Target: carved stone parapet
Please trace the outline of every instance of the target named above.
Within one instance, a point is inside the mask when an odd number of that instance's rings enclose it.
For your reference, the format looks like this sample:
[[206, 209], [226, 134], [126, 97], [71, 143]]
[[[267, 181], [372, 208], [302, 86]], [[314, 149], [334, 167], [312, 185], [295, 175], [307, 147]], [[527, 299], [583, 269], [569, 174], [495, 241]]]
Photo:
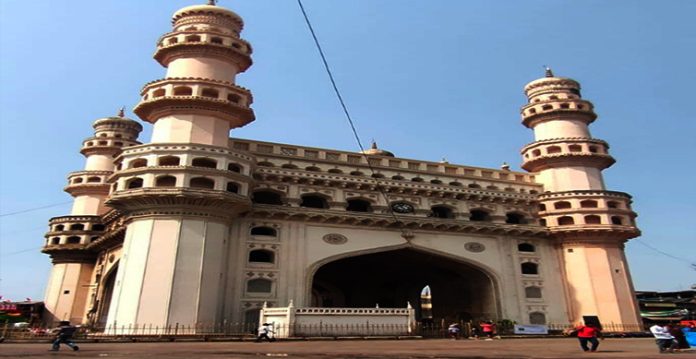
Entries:
[[174, 60], [181, 58], [186, 58], [207, 57], [214, 58], [235, 63], [240, 72], [246, 71], [252, 64], [249, 48], [238, 48], [221, 44], [200, 41], [198, 42], [181, 42], [163, 45], [157, 49], [154, 55], [155, 60], [165, 67]]
[[69, 174], [68, 179], [68, 185], [63, 189], [65, 191], [73, 196], [92, 194], [105, 195], [109, 193], [108, 177], [114, 172], [108, 171], [77, 171]]
[[86, 245], [72, 245], [70, 246], [47, 246], [42, 249], [42, 252], [50, 255], [53, 264], [66, 263], [85, 263], [92, 264], [96, 261], [97, 254], [86, 248]]
[[133, 110], [140, 118], [147, 122], [154, 123], [160, 118], [177, 114], [193, 114], [206, 115], [224, 120], [229, 122], [231, 128], [241, 127], [255, 120], [255, 116], [253, 112], [250, 108], [238, 104], [231, 101], [202, 96], [164, 96], [141, 101]]
[[611, 156], [607, 154], [584, 152], [559, 152], [561, 153], [543, 154], [533, 158], [525, 159], [521, 167], [528, 171], [537, 172], [545, 169], [562, 167], [585, 166], [601, 169], [606, 169], [615, 163], [615, 159]]
[[173, 213], [173, 211], [192, 211], [199, 213], [224, 214], [230, 218], [249, 209], [251, 203], [249, 198], [233, 193], [218, 190], [194, 188], [140, 188], [113, 192], [106, 204], [132, 216], [137, 213]]

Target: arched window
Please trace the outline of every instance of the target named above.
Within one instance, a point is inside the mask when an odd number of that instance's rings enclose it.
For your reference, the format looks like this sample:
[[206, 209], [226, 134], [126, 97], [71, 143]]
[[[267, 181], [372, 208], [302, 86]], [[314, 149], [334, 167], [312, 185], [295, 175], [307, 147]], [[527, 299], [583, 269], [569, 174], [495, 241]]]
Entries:
[[459, 182], [453, 181], [455, 182], [450, 182], [449, 185], [452, 186], [457, 186], [459, 187], [463, 185]]
[[155, 98], [161, 97], [165, 96], [166, 92], [166, 90], [162, 88], [161, 88], [154, 91], [153, 90], [152, 97]]
[[339, 169], [333, 168], [335, 169], [330, 169], [327, 171], [328, 173], [337, 174], [341, 174], [344, 172]]
[[557, 209], [567, 209], [571, 208], [571, 206], [570, 202], [565, 201], [561, 201], [559, 202], [555, 202], [554, 204], [554, 208]]
[[58, 245], [60, 242], [60, 238], [58, 237], [53, 237], [51, 240], [51, 244], [54, 245]]
[[[287, 163], [289, 164], [285, 164], [281, 165], [281, 168], [290, 169], [298, 169], [298, 166], [297, 166], [293, 164]], [[331, 171], [333, 170], [329, 170], [328, 172], [333, 173], [335, 173]]]
[[158, 165], [161, 166], [179, 166], [180, 164], [180, 158], [176, 156], [163, 156], [158, 159]]
[[521, 243], [519, 244], [518, 245], [518, 251], [523, 252], [535, 252], [535, 246], [529, 243]]
[[249, 252], [248, 261], [256, 263], [274, 263], [275, 258], [275, 254], [273, 251], [265, 250], [253, 250]]
[[85, 226], [82, 224], [72, 224], [69, 228], [69, 230], [74, 231], [81, 231], [85, 229]]
[[216, 168], [217, 166], [217, 161], [213, 159], [201, 157], [199, 158], [194, 158], [192, 161], [192, 166], [197, 167], [212, 168]]
[[177, 181], [176, 177], [169, 175], [165, 175], [157, 177], [156, 176], [155, 185], [157, 187], [175, 187]]
[[542, 294], [541, 289], [540, 287], [532, 286], [530, 287], [526, 287], [525, 290], [525, 297], [528, 298], [542, 298]]
[[429, 182], [432, 184], [443, 184], [443, 182], [442, 181], [437, 179], [434, 179]]
[[611, 219], [612, 224], [615, 225], [623, 225], [624, 223], [622, 217], [616, 216], [612, 216]]
[[204, 177], [195, 177], [190, 180], [190, 187], [195, 188], [210, 189], [214, 189], [215, 185], [215, 181], [212, 179]]
[[199, 42], [201, 41], [201, 37], [197, 35], [190, 35], [185, 37], [186, 42]]
[[583, 208], [597, 208], [598, 206], [598, 202], [594, 200], [584, 200], [580, 202], [580, 206]]
[[536, 149], [532, 151], [532, 155], [535, 157], [537, 157], [541, 155], [541, 151], [538, 149]]
[[168, 39], [168, 43], [170, 44], [174, 44], [178, 43], [178, 39], [175, 37]]
[[538, 205], [539, 211], [546, 211], [546, 207], [545, 204], [540, 204]]
[[247, 282], [247, 292], [252, 293], [270, 293], [272, 289], [272, 281], [266, 279], [258, 278], [256, 279], [252, 279]]
[[582, 149], [580, 145], [571, 145], [568, 147], [570, 152], [581, 152], [582, 150]]
[[475, 209], [470, 211], [469, 221], [489, 221], [491, 220], [489, 212], [488, 212], [484, 210], [477, 209]]
[[529, 314], [529, 316], [530, 324], [541, 325], [547, 324], [546, 323], [546, 318], [544, 313], [538, 312], [533, 312]]
[[204, 88], [201, 92], [201, 96], [210, 98], [214, 98], [217, 99], [219, 95], [219, 91], [215, 89], [209, 88]]
[[471, 183], [466, 186], [469, 188], [479, 189], [482, 187], [478, 184], [475, 183]]
[[326, 198], [322, 196], [317, 195], [313, 194], [308, 194], [301, 197], [302, 200], [299, 207], [316, 208], [325, 209], [329, 208]]
[[69, 244], [80, 244], [81, 240], [81, 238], [77, 236], [70, 236], [72, 237], [68, 237], [66, 243]]
[[211, 39], [210, 37], [210, 42], [216, 44], [223, 44], [223, 39], [219, 37], [212, 37]]
[[228, 182], [226, 185], [226, 191], [228, 192], [235, 193], [239, 193], [239, 187], [237, 183], [233, 182]]
[[129, 168], [137, 168], [146, 167], [147, 165], [147, 161], [148, 160], [140, 158], [142, 159], [138, 159], [132, 160], [129, 164]]
[[252, 202], [258, 204], [281, 205], [283, 204], [281, 195], [276, 192], [265, 190], [261, 190], [253, 192], [252, 197]]
[[557, 221], [559, 226], [568, 225], [572, 225], [574, 224], [574, 220], [573, 217], [567, 216], [562, 216], [564, 217], [559, 217]]
[[258, 166], [263, 167], [272, 167], [276, 166], [274, 164], [270, 162], [264, 162], [266, 161], [257, 163]]
[[509, 224], [527, 224], [527, 221], [524, 215], [519, 213], [513, 212], [509, 212], [507, 213], [506, 214], [506, 223]]
[[364, 176], [364, 173], [363, 173], [359, 171], [354, 171], [350, 172], [350, 175], [355, 176]]
[[551, 105], [544, 105], [543, 107], [542, 105], [542, 110], [550, 110], [554, 107]]
[[133, 178], [126, 181], [126, 188], [128, 189], [132, 189], [139, 188], [143, 187], [143, 179], [139, 178], [135, 177], [137, 178]]
[[88, 183], [97, 183], [101, 182], [101, 179], [98, 177], [88, 177], [87, 180]]
[[242, 169], [243, 168], [239, 165], [234, 163], [229, 163], [227, 167], [227, 170], [232, 172], [241, 173]]
[[588, 216], [584, 216], [585, 225], [586, 224], [601, 224], [601, 218], [597, 215], [586, 215]]
[[65, 225], [60, 224], [62, 225], [57, 225], [54, 227], [54, 231], [63, 231], [65, 227], [63, 226]]
[[79, 177], [77, 179], [76, 177], [73, 181], [74, 184], [78, 184], [83, 183], [83, 179]]
[[273, 236], [273, 237], [277, 236], [277, 232], [274, 228], [265, 226], [260, 226], [258, 227], [253, 227], [250, 232], [251, 235], [266, 236]]
[[103, 231], [105, 230], [105, 226], [102, 224], [93, 224], [91, 228], [92, 231]]
[[547, 153], [549, 154], [553, 154], [562, 152], [562, 151], [561, 147], [557, 146], [549, 146], [546, 150]]
[[321, 172], [321, 169], [319, 167], [313, 166], [309, 166], [305, 168], [306, 171], [319, 172]]
[[190, 96], [194, 93], [193, 92], [192, 88], [187, 86], [178, 86], [180, 87], [175, 87], [173, 90], [173, 95], [176, 96]]
[[486, 187], [486, 189], [491, 190], [498, 190], [500, 189], [496, 186], [494, 185], [490, 185]]
[[230, 94], [227, 95], [227, 100], [234, 103], [238, 103], [241, 101], [241, 97], [239, 95], [230, 93]]
[[415, 177], [410, 180], [413, 182], [424, 182], [424, 179], [419, 177]]
[[593, 153], [597, 153], [598, 151], [597, 147], [595, 146], [589, 146], [589, 152]]
[[539, 225], [542, 226], [547, 226], [547, 220], [542, 218], [543, 219], [539, 219]]
[[521, 270], [522, 274], [531, 275], [538, 275], [538, 266], [536, 263], [530, 262], [526, 262], [521, 264]]
[[392, 176], [392, 179], [395, 180], [404, 180], [404, 177], [399, 175], [394, 175], [396, 176]]
[[448, 207], [444, 206], [435, 206], [431, 207], [431, 216], [437, 218], [450, 219], [454, 218], [454, 214], [452, 209]]
[[618, 202], [614, 201], [608, 201], [607, 203], [607, 207], [610, 208], [620, 208], [620, 206]]
[[370, 176], [377, 179], [381, 179], [386, 177], [383, 174], [379, 173], [374, 173]]
[[359, 199], [349, 199], [348, 201], [347, 199], [347, 204], [346, 211], [363, 212], [370, 212], [372, 211], [371, 204], [370, 202], [365, 200]]

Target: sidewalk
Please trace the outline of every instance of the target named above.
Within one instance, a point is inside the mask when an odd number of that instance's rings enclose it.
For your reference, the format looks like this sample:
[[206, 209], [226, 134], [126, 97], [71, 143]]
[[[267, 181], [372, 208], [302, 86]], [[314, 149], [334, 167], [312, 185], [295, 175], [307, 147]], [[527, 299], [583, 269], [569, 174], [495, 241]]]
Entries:
[[[577, 340], [570, 338], [563, 339], [517, 339], [488, 341], [480, 340], [460, 340], [456, 341], [443, 339], [419, 340], [357, 340], [335, 341], [300, 341], [267, 343], [239, 342], [188, 342], [160, 343], [82, 343], [80, 352], [74, 352], [63, 346], [60, 352], [47, 352], [51, 344], [30, 344], [8, 343], [0, 344], [0, 358], [52, 358], [59, 357], [94, 358], [126, 358], [131, 359], [146, 358], [243, 358], [277, 357], [292, 358], [505, 358], [582, 358], [590, 356], [596, 358], [651, 358], [662, 357], [657, 351], [654, 340], [646, 338], [610, 339], [602, 340], [598, 353], [585, 353], [580, 350]], [[688, 352], [677, 354], [677, 357], [696, 358], [696, 349], [692, 349]]]

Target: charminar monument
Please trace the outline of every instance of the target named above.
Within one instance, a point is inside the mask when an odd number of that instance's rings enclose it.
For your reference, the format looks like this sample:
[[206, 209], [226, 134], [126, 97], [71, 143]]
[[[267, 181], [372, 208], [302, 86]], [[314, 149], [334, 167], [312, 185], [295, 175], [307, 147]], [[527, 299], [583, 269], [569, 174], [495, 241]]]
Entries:
[[239, 15], [213, 3], [182, 8], [172, 16], [173, 29], [159, 38], [153, 58], [167, 70], [163, 77], [145, 84], [133, 112], [153, 129], [151, 139], [138, 139], [142, 124], [121, 114], [94, 121], [94, 135], [84, 140], [80, 152], [86, 159], [84, 169], [70, 173], [65, 189], [75, 200], [70, 214], [50, 219], [43, 249], [53, 264], [44, 298], [50, 321], [63, 320], [98, 326], [114, 324], [164, 326], [258, 321], [259, 308], [266, 307], [361, 308], [406, 308], [409, 302], [421, 319], [420, 292], [427, 284], [432, 292], [432, 318], [452, 320], [508, 319], [523, 324], [570, 323], [590, 314], [605, 322], [639, 325], [640, 321], [624, 250], [624, 242], [639, 235], [629, 194], [605, 189], [602, 172], [615, 162], [605, 141], [591, 137], [589, 127], [597, 118], [591, 102], [582, 98], [579, 82], [550, 72], [523, 87], [529, 101], [521, 107], [521, 124], [534, 133], [534, 139], [520, 149], [524, 172], [406, 159], [375, 145], [362, 153], [232, 138], [229, 131], [254, 122], [252, 91], [236, 84], [236, 76], [251, 67], [252, 46], [240, 37], [244, 22]]

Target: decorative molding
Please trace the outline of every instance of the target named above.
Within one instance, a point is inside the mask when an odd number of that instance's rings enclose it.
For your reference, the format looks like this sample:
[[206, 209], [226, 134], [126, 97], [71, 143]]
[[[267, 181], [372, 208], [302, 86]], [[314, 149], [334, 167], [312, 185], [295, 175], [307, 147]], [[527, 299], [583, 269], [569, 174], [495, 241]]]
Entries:
[[323, 241], [329, 244], [338, 245], [344, 244], [348, 241], [347, 237], [341, 234], [335, 233], [329, 233], [331, 234], [327, 234], [322, 237]]

